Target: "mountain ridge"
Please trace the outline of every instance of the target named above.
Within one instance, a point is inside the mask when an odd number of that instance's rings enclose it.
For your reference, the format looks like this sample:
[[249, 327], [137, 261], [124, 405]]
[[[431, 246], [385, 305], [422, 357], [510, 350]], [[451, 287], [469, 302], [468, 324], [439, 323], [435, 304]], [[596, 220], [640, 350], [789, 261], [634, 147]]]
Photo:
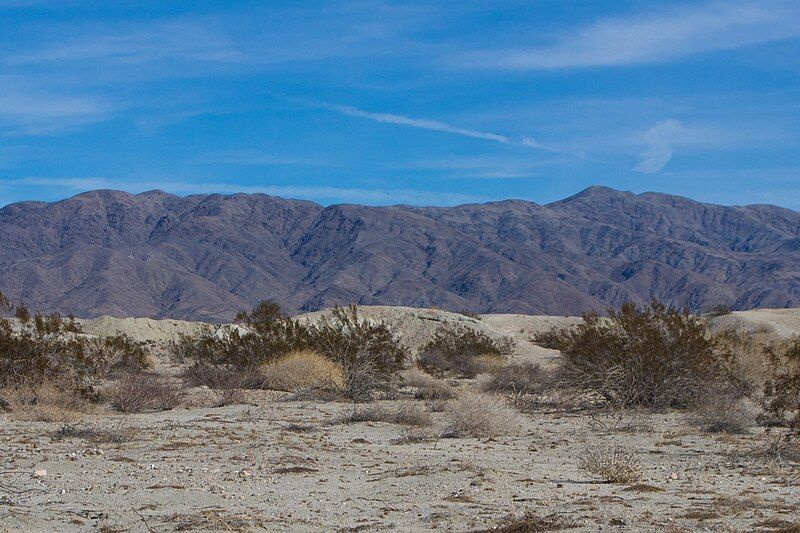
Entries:
[[0, 209], [0, 290], [13, 299], [23, 300], [36, 309], [69, 311], [86, 318], [103, 314], [222, 321], [266, 297], [279, 301], [289, 312], [312, 311], [335, 304], [404, 305], [485, 312], [515, 312], [531, 314], [575, 314], [632, 301], [642, 304], [652, 297], [700, 312], [722, 303], [736, 309], [800, 306], [800, 212], [762, 204], [727, 207], [660, 193], [631, 193], [594, 185], [570, 197], [543, 205], [518, 199], [444, 207], [424, 207], [399, 204], [379, 207], [354, 204], [323, 205], [262, 194], [176, 196], [156, 189], [136, 194], [110, 190], [88, 191], [57, 202], [19, 202]]

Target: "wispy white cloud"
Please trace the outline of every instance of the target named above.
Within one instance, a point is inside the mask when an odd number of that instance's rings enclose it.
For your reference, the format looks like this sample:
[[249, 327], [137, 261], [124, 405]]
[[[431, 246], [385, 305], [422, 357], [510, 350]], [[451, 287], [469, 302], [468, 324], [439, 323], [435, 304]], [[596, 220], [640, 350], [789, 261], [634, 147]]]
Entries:
[[99, 177], [71, 178], [26, 177], [0, 182], [0, 186], [41, 186], [61, 189], [67, 194], [99, 189], [113, 189], [136, 193], [157, 189], [179, 195], [208, 194], [260, 193], [288, 198], [310, 199], [324, 203], [357, 203], [379, 205], [401, 204], [428, 205], [450, 205], [486, 201], [483, 197], [463, 193], [430, 191], [414, 189], [374, 189], [321, 186], [267, 185], [243, 185], [221, 182], [161, 181], [144, 181], [128, 182]]
[[679, 121], [672, 119], [667, 119], [657, 123], [645, 132], [642, 139], [647, 148], [639, 155], [640, 160], [634, 170], [645, 173], [654, 173], [663, 169], [673, 156], [673, 145], [679, 140], [681, 136], [686, 134], [686, 129]]
[[111, 112], [111, 107], [99, 98], [92, 96], [62, 94], [48, 90], [43, 90], [19, 80], [8, 78], [0, 78], [0, 135], [35, 135], [46, 134], [101, 120]]
[[100, 28], [84, 27], [71, 27], [79, 35], [57, 42], [48, 42], [44, 37], [39, 47], [5, 55], [3, 62], [9, 67], [38, 64], [55, 64], [87, 62], [133, 66], [142, 64], [171, 61], [194, 62], [221, 62], [232, 63], [244, 61], [245, 55], [237, 49], [236, 43], [204, 19], [178, 18], [169, 20], [151, 22], [147, 24], [134, 26], [126, 24]]
[[592, 24], [567, 33], [554, 44], [526, 48], [472, 53], [462, 58], [459, 63], [468, 66], [515, 69], [553, 69], [633, 65], [668, 61], [704, 52], [734, 49], [793, 38], [800, 36], [800, 4], [794, 0], [747, 0], [696, 3], [629, 16], [617, 16], [601, 19]]

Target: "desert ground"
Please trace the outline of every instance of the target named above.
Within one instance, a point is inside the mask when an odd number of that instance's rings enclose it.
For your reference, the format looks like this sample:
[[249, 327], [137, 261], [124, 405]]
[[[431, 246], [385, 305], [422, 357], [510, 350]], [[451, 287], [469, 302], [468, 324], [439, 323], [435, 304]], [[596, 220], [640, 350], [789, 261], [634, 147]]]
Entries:
[[[516, 409], [513, 398], [479, 392], [483, 378], [444, 380], [460, 395], [485, 404], [505, 429], [493, 438], [448, 435], [448, 411], [442, 405], [415, 398], [414, 386], [404, 386], [393, 396], [362, 405], [308, 398], [288, 392], [248, 390], [236, 404], [214, 407], [213, 392], [204, 386], [183, 390], [181, 405], [168, 411], [122, 414], [102, 406], [68, 423], [21, 421], [0, 413], [0, 531], [476, 531], [500, 529], [525, 516], [527, 525], [507, 531], [795, 531], [800, 518], [800, 463], [751, 453], [770, 442], [774, 432], [755, 425], [742, 434], [704, 433], [691, 423], [691, 414], [676, 410], [626, 410], [580, 407], [567, 402], [544, 402], [534, 408]], [[578, 318], [513, 315], [466, 316], [439, 311], [394, 307], [367, 307], [360, 309], [365, 318], [384, 321], [414, 352], [444, 323], [457, 322], [495, 337], [514, 338], [512, 360], [554, 365], [560, 353], [533, 345], [532, 334], [577, 322]], [[148, 344], [157, 359], [156, 371], [174, 377], [181, 369], [164, 355], [164, 346], [180, 333], [194, 333], [202, 324], [172, 320], [104, 317], [81, 322], [87, 335], [106, 336], [121, 332]], [[621, 444], [637, 456], [643, 476], [634, 482], [609, 483], [588, 475], [579, 462], [588, 447]], [[756, 310], [716, 317], [713, 327], [791, 338], [800, 334], [800, 310]], [[406, 408], [427, 414], [429, 422], [415, 426], [388, 420], [360, 421], [352, 414], [372, 410], [395, 412]], [[302, 320], [316, 321], [323, 312], [300, 316]]]

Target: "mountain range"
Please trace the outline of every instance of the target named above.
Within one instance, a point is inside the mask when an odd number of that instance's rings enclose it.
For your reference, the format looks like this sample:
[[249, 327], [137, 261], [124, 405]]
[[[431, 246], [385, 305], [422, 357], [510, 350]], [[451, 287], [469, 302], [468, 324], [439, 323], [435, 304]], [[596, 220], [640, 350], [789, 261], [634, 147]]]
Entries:
[[91, 191], [58, 202], [20, 202], [0, 208], [0, 290], [12, 299], [44, 311], [57, 310], [85, 317], [111, 315], [225, 321], [264, 298], [274, 299], [291, 313], [350, 303], [434, 307], [457, 311], [564, 315], [616, 306], [627, 301], [643, 303], [652, 298], [700, 312], [721, 304], [737, 309], [800, 306], [800, 212], [768, 205], [725, 207], [658, 193], [635, 194], [594, 186], [574, 196], [545, 205], [515, 200], [445, 207], [330, 205], [257, 194], [175, 196], [158, 190], [136, 194], [107, 190]]

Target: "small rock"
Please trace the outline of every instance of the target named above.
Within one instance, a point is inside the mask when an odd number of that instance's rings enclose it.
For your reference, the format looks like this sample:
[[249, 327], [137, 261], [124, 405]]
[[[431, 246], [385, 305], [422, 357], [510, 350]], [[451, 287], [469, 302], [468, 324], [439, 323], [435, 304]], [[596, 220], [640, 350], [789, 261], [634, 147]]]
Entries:
[[37, 478], [41, 478], [46, 477], [47, 473], [46, 469], [38, 469], [34, 471], [33, 476], [33, 477]]

